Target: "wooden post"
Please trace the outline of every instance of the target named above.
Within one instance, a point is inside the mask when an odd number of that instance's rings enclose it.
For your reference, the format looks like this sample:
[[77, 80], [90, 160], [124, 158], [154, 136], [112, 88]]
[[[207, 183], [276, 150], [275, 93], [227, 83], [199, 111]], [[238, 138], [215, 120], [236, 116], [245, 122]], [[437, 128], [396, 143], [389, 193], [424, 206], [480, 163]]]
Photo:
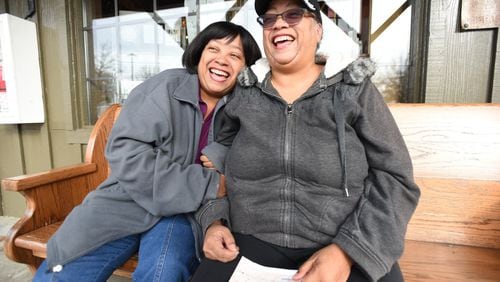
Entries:
[[360, 37], [362, 44], [362, 55], [369, 57], [370, 53], [370, 45], [371, 27], [372, 5], [372, 0], [361, 0], [361, 4], [360, 27]]

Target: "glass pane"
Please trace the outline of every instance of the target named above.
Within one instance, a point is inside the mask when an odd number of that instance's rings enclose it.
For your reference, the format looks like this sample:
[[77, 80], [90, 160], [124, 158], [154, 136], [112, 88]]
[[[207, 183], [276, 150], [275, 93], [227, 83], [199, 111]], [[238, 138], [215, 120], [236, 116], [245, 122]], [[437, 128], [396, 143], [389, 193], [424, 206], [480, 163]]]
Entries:
[[[329, 8], [328, 11], [327, 16], [334, 22], [342, 29], [346, 29], [342, 25], [348, 26], [347, 30], [351, 29], [357, 33], [360, 29], [360, 7], [361, 1], [343, 0], [327, 0], [324, 5]], [[337, 20], [338, 18], [342, 19], [341, 21]], [[357, 36], [357, 34], [354, 35]]]
[[115, 100], [116, 92], [116, 79], [118, 71], [116, 56], [117, 48], [116, 41], [112, 39], [116, 33], [116, 28], [112, 27], [99, 27], [92, 31], [94, 45], [89, 48], [93, 52], [92, 60], [87, 60], [88, 64], [87, 69], [87, 88], [90, 93], [88, 101], [90, 114], [93, 118], [91, 123], [94, 123], [98, 114], [108, 105]]
[[[392, 16], [396, 16], [396, 18], [370, 45], [370, 56], [377, 66], [377, 71], [372, 80], [384, 97], [387, 102], [398, 102], [403, 94], [406, 84], [408, 69], [408, 60], [410, 39], [411, 11], [411, 6], [400, 14], [393, 14], [407, 1], [403, 0], [375, 0], [370, 4], [372, 5], [371, 26], [372, 40], [375, 31], [380, 27]], [[359, 36], [360, 28], [361, 1], [341, 0], [327, 0], [324, 5], [327, 7], [327, 14], [331, 21], [355, 42], [360, 43], [356, 38]], [[333, 38], [323, 39], [322, 44], [328, 44], [338, 45], [338, 36]], [[325, 25], [326, 30], [331, 28]], [[338, 17], [342, 21], [337, 21]]]
[[[371, 57], [377, 64], [377, 71], [372, 80], [377, 87], [381, 92], [387, 102], [399, 102], [404, 93], [408, 78], [409, 60], [409, 53], [411, 28], [411, 5], [391, 23], [376, 40], [371, 43]], [[372, 19], [372, 33], [376, 31], [406, 0], [373, 0]]]
[[[174, 3], [159, 3], [161, 7], [173, 7], [153, 12], [153, 1], [118, 1], [117, 9], [106, 1], [85, 1], [87, 23], [84, 29], [86, 41], [87, 83], [88, 124], [93, 124], [101, 113], [112, 103], [120, 103], [124, 101], [132, 89], [143, 81], [165, 69], [180, 67], [183, 50], [188, 41], [186, 27], [187, 9]], [[109, 10], [116, 11], [111, 16]]]

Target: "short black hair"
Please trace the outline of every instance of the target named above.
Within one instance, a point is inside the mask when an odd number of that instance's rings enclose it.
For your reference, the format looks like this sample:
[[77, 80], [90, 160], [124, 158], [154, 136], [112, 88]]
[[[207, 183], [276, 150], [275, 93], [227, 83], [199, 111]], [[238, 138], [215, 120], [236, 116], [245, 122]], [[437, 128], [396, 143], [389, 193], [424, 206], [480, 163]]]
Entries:
[[197, 73], [197, 68], [203, 51], [208, 42], [215, 39], [219, 39], [228, 38], [231, 42], [239, 36], [242, 43], [246, 66], [253, 65], [257, 60], [261, 58], [261, 52], [258, 45], [253, 37], [244, 27], [230, 22], [221, 21], [212, 23], [199, 33], [187, 47], [184, 52], [182, 58], [182, 63], [189, 73]]

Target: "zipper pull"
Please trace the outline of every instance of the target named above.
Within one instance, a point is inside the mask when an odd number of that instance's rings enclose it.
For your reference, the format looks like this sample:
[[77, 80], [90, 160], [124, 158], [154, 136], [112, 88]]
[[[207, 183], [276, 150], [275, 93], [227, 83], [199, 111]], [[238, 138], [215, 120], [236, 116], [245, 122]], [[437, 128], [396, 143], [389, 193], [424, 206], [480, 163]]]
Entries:
[[292, 105], [293, 104], [288, 104], [287, 107], [287, 114], [291, 114], [293, 112]]

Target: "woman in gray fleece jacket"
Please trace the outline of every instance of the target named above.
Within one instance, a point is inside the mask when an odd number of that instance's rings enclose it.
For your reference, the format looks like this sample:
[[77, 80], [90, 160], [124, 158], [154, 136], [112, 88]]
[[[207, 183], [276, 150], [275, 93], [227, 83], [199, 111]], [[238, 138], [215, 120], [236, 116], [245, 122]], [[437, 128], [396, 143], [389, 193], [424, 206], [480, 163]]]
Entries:
[[139, 263], [132, 277], [137, 281], [187, 281], [198, 263], [197, 244], [201, 234], [192, 214], [204, 202], [215, 197], [219, 190], [219, 173], [200, 166], [199, 157], [201, 149], [212, 140], [220, 125], [221, 110], [225, 103], [225, 97], [234, 87], [238, 73], [247, 64], [251, 64], [260, 57], [260, 51], [252, 35], [241, 26], [226, 22], [218, 22], [210, 25], [197, 35], [187, 48], [181, 60], [186, 69], [173, 69], [164, 71], [141, 84], [130, 93], [110, 134], [105, 154], [111, 169], [110, 176], [95, 190], [89, 193], [82, 204], [73, 209], [57, 232], [48, 242], [47, 258], [37, 271], [34, 281], [104, 281], [135, 252], [139, 251]]
[[205, 256], [192, 281], [227, 281], [242, 255], [265, 266], [299, 269], [293, 278], [299, 281], [403, 281], [397, 262], [403, 251], [404, 239], [407, 224], [418, 202], [419, 189], [413, 180], [411, 161], [402, 137], [389, 110], [382, 97], [367, 76], [373, 74], [373, 68], [366, 59], [359, 60], [338, 71], [330, 69], [330, 60], [325, 66], [315, 63], [315, 53], [322, 34], [321, 18], [316, 1], [283, 0], [265, 1], [256, 0], [255, 5], [263, 31], [264, 48], [269, 64], [260, 62], [240, 75], [238, 84], [225, 109], [224, 125], [215, 143], [202, 151], [213, 165], [226, 175], [227, 198], [216, 199], [206, 205], [196, 214], [206, 233], [204, 248]]

